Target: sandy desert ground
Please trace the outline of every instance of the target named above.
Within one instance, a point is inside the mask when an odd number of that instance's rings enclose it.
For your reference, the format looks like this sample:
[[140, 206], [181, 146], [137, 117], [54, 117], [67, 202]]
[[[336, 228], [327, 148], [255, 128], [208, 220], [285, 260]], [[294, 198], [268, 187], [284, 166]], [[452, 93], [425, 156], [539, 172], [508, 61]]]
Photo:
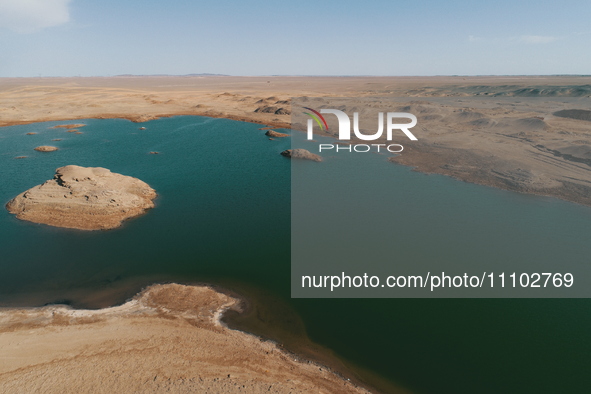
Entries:
[[361, 393], [368, 392], [319, 365], [296, 357], [281, 350], [276, 344], [242, 332], [228, 329], [219, 320], [224, 309], [237, 307], [238, 300], [207, 287], [169, 284], [151, 286], [133, 299], [118, 307], [95, 310], [76, 310], [61, 306], [0, 311], [0, 391], [7, 393], [74, 393], [89, 392], [98, 393], [137, 392], [278, 393]]

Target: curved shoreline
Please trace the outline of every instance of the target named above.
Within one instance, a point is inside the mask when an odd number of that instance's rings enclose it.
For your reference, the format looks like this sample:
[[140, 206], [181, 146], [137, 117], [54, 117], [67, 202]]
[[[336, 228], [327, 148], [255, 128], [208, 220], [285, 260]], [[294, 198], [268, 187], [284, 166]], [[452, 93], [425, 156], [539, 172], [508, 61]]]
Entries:
[[[117, 369], [140, 361], [145, 368], [142, 377], [122, 378], [124, 374], [134, 372], [123, 369], [115, 380], [124, 382], [118, 383], [108, 380], [101, 385], [105, 388], [117, 383], [119, 389], [139, 383], [161, 388], [166, 384], [170, 387], [200, 389], [207, 383], [225, 391], [238, 390], [245, 384], [253, 389], [270, 384], [278, 392], [286, 392], [295, 388], [306, 387], [324, 392], [369, 392], [337, 372], [321, 364], [293, 354], [279, 345], [254, 335], [226, 327], [222, 320], [225, 311], [238, 309], [243, 300], [211, 286], [190, 286], [174, 284], [154, 284], [144, 289], [129, 301], [117, 306], [94, 310], [74, 309], [59, 304], [34, 308], [0, 308], [0, 328], [4, 359], [0, 366], [0, 386], [9, 389], [26, 378], [26, 386], [32, 389], [41, 384], [48, 384], [51, 391], [63, 391], [66, 386], [72, 393], [85, 386], [60, 372], [76, 364], [78, 377], [84, 376], [87, 384], [94, 379], [106, 379], [93, 365]], [[144, 378], [153, 373], [161, 378], [143, 382]], [[169, 347], [166, 352], [149, 350], [163, 346]], [[48, 373], [54, 377], [49, 383], [42, 377]], [[189, 337], [190, 341], [179, 339], [178, 335]], [[240, 362], [245, 357], [250, 361], [246, 365]], [[187, 368], [185, 362], [187, 358], [193, 360]], [[179, 357], [184, 359], [182, 363], [177, 362]], [[13, 358], [18, 354], [18, 362]], [[146, 358], [146, 352], [152, 356]]]
[[[188, 281], [178, 277], [157, 275], [123, 279], [107, 286], [59, 289], [50, 290], [39, 293], [28, 291], [21, 293], [3, 295], [3, 301], [0, 305], [0, 317], [4, 311], [42, 310], [43, 308], [64, 307], [73, 310], [102, 311], [122, 306], [152, 286], [176, 284], [193, 287], [206, 287], [237, 300], [236, 308], [226, 309], [220, 316], [221, 323], [231, 330], [240, 332], [275, 344], [279, 349], [304, 363], [311, 362], [355, 385], [375, 393], [383, 392], [402, 393], [410, 392], [394, 382], [381, 376], [370, 370], [343, 359], [330, 349], [312, 341], [305, 331], [299, 330], [294, 334], [293, 330], [294, 322], [301, 322], [298, 313], [287, 304], [277, 295], [249, 284], [240, 282], [219, 282], [215, 280], [199, 281]], [[0, 334], [3, 330], [3, 324], [0, 318]], [[2, 380], [0, 371], [0, 387]]]
[[15, 121], [0, 120], [0, 127], [6, 127], [23, 125], [48, 122], [59, 122], [74, 121], [88, 119], [121, 119], [128, 120], [135, 123], [142, 123], [157, 119], [168, 118], [176, 116], [200, 116], [218, 119], [227, 119], [269, 126], [272, 128], [283, 128], [288, 129], [292, 126], [290, 122], [259, 119], [253, 117], [223, 114], [218, 114], [207, 112], [203, 113], [195, 112], [182, 112], [178, 113], [168, 113], [152, 115], [147, 118], [141, 118], [141, 116], [127, 114], [123, 113], [119, 114], [109, 114], [89, 116], [67, 117], [49, 117], [31, 120]]

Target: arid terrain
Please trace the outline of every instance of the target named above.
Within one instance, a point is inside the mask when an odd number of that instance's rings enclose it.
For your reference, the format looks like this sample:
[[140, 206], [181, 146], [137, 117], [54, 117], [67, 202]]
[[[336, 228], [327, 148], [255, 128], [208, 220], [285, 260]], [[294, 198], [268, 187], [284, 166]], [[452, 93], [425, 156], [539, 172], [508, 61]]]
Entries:
[[366, 391], [317, 364], [300, 359], [281, 350], [276, 344], [242, 332], [228, 329], [220, 321], [220, 315], [225, 309], [239, 307], [236, 299], [207, 287], [169, 284], [152, 286], [121, 306], [97, 310], [76, 310], [61, 306], [28, 309], [0, 310], [0, 391], [8, 393], [24, 392], [65, 393], [169, 392], [184, 393], [204, 392], [211, 393], [362, 393]]
[[[552, 196], [591, 206], [591, 123], [584, 114], [571, 114], [570, 110], [588, 110], [591, 96], [591, 77], [578, 76], [500, 77], [300, 77], [158, 76], [147, 77], [122, 76], [87, 78], [0, 78], [0, 126], [52, 120], [68, 120], [90, 118], [124, 118], [139, 122], [166, 116], [183, 115], [201, 115], [255, 122], [276, 127], [290, 127], [291, 97], [398, 97], [409, 98], [398, 109], [417, 113], [418, 142], [405, 144], [405, 152], [393, 160], [423, 172], [445, 174], [467, 181], [522, 192]], [[564, 116], [554, 115], [560, 110]]]
[[[121, 76], [98, 78], [0, 78], [0, 127], [46, 121], [68, 121], [90, 118], [124, 118], [136, 122], [177, 115], [199, 115], [247, 121], [277, 128], [291, 128], [292, 97], [337, 98], [376, 98], [374, 109], [383, 105], [378, 99], [398, 98], [393, 110], [416, 114], [419, 123], [414, 130], [419, 141], [404, 141], [404, 153], [390, 160], [423, 172], [444, 174], [466, 181], [520, 192], [551, 196], [591, 206], [591, 122], [587, 117], [591, 99], [591, 77], [287, 77], [163, 76], [143, 77]], [[238, 304], [231, 297], [208, 288], [169, 285], [151, 287], [123, 306], [94, 311], [74, 310], [60, 306], [0, 311], [0, 392], [79, 392], [93, 386], [95, 392], [281, 392], [365, 392], [358, 387], [316, 364], [295, 358], [271, 343], [254, 336], [226, 328], [218, 321], [222, 311]]]

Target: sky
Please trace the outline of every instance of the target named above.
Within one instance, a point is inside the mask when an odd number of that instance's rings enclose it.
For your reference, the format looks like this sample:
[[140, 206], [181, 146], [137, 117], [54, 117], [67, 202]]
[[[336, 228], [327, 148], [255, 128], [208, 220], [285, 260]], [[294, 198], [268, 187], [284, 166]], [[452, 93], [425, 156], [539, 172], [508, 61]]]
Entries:
[[381, 1], [341, 1], [213, 0], [0, 0], [0, 77], [55, 76], [91, 76], [211, 73], [237, 75], [502, 75], [591, 74], [591, 2], [587, 0], [544, 1], [513, 0]]

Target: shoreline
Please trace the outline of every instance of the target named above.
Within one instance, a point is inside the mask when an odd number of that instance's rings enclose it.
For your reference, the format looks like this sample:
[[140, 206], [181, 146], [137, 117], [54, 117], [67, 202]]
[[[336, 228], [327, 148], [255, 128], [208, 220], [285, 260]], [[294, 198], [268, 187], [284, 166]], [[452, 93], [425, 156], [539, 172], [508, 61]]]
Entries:
[[[526, 186], [496, 178], [488, 177], [480, 177], [474, 174], [464, 172], [457, 168], [444, 168], [440, 165], [443, 160], [438, 160], [434, 165], [421, 157], [408, 158], [403, 155], [399, 155], [388, 160], [392, 163], [409, 167], [413, 171], [419, 172], [427, 175], [434, 174], [447, 176], [460, 181], [499, 189], [514, 192], [558, 199], [577, 204], [591, 207], [591, 194], [587, 195], [586, 190], [582, 190], [574, 183], [568, 183], [559, 190], [552, 188], [542, 190], [528, 189]], [[65, 122], [88, 119], [122, 119], [137, 123], [143, 123], [152, 120], [177, 116], [199, 116], [217, 119], [226, 119], [263, 125], [265, 129], [289, 129], [293, 131], [301, 131], [291, 128], [291, 124], [280, 121], [265, 121], [244, 117], [236, 116], [189, 113], [158, 114], [148, 119], [138, 120], [137, 116], [119, 114], [111, 116], [105, 116], [47, 119], [26, 121], [0, 122], [0, 127], [6, 127], [47, 122]], [[432, 154], [434, 149], [443, 149], [443, 148], [430, 146], [425, 143], [420, 146], [413, 146], [408, 150], [420, 156], [428, 156]], [[335, 138], [334, 135], [320, 131], [320, 135]], [[474, 156], [470, 161], [475, 161], [479, 158], [466, 152], [466, 156]]]
[[126, 114], [116, 114], [89, 116], [84, 117], [66, 118], [61, 117], [57, 118], [46, 118], [38, 120], [14, 121], [4, 121], [0, 120], [0, 127], [6, 127], [23, 125], [48, 122], [65, 122], [88, 119], [121, 119], [128, 120], [134, 123], [143, 123], [148, 121], [177, 116], [200, 116], [218, 119], [226, 119], [251, 123], [267, 126], [270, 128], [277, 128], [290, 129], [291, 125], [289, 122], [279, 121], [265, 121], [258, 119], [231, 115], [204, 113], [171, 113], [154, 115], [149, 118], [138, 119], [138, 116]]
[[[544, 197], [557, 198], [564, 201], [591, 207], [591, 196], [585, 197], [585, 192], [579, 192], [575, 184], [571, 184], [568, 188], [562, 188], [558, 191], [551, 189], [539, 191], [527, 189], [518, 185], [492, 178], [485, 179], [471, 174], [465, 174], [455, 169], [445, 169], [432, 164], [425, 164], [428, 162], [419, 158], [406, 159], [402, 154], [389, 160], [393, 163], [409, 167], [414, 171], [429, 175], [434, 174], [448, 176], [460, 181], [525, 194], [530, 194]], [[136, 116], [126, 115], [103, 116], [60, 119], [48, 119], [14, 122], [0, 122], [0, 128], [13, 126], [56, 121], [61, 122], [89, 119], [124, 119], [136, 123], [143, 123], [152, 120], [177, 116], [200, 116], [218, 119], [227, 119], [258, 124], [270, 129], [277, 128], [292, 130], [290, 123], [278, 122], [265, 122], [257, 119], [235, 116], [188, 113], [159, 114], [149, 119], [137, 120]], [[414, 147], [409, 150], [422, 155], [428, 155], [432, 153], [429, 147], [418, 148]], [[334, 135], [323, 133], [319, 134], [334, 138]]]
[[[235, 283], [219, 284], [214, 282], [184, 281], [177, 278], [146, 277], [135, 279], [106, 288], [94, 289], [80, 293], [73, 289], [53, 293], [33, 294], [33, 299], [23, 292], [11, 298], [10, 302], [0, 306], [0, 334], [6, 330], [2, 317], [5, 312], [12, 312], [16, 313], [41, 311], [53, 308], [64, 308], [75, 313], [91, 313], [101, 314], [121, 307], [136, 299], [147, 290], [156, 286], [183, 286], [199, 288], [206, 288], [235, 300], [234, 305], [221, 311], [217, 317], [222, 325], [229, 330], [239, 332], [262, 341], [271, 343], [291, 358], [305, 364], [312, 364], [357, 387], [372, 393], [388, 392], [397, 393], [408, 393], [409, 391], [369, 370], [336, 356], [332, 350], [310, 340], [305, 331], [292, 332], [294, 321], [301, 323], [296, 312], [281, 301], [279, 297], [251, 285]], [[0, 388], [4, 379], [0, 369]], [[94, 295], [90, 298], [84, 296], [90, 291]], [[290, 324], [286, 329], [284, 321]]]
[[[283, 377], [283, 369], [289, 368], [294, 379], [299, 376], [310, 380], [297, 383], [292, 389], [303, 384], [310, 388], [319, 389], [323, 392], [367, 392], [367, 384], [356, 381], [337, 369], [291, 351], [275, 341], [228, 326], [224, 319], [226, 313], [231, 310], [239, 312], [249, 300], [233, 291], [214, 285], [182, 285], [170, 283], [149, 285], [129, 300], [118, 305], [99, 309], [76, 309], [62, 305], [49, 305], [41, 307], [0, 308], [0, 331], [4, 334], [0, 340], [4, 345], [5, 360], [9, 360], [19, 353], [19, 362], [24, 364], [17, 368], [9, 361], [0, 364], [0, 386], [5, 387], [22, 376], [27, 375], [28, 385], [44, 384], [30, 379], [31, 372], [48, 365], [57, 370], [64, 367], [65, 361], [88, 356], [94, 349], [99, 360], [106, 342], [120, 340], [125, 343], [118, 331], [125, 330], [125, 321], [131, 319], [135, 335], [141, 336], [144, 329], [152, 333], [152, 328], [162, 322], [175, 321], [173, 327], [164, 327], [161, 333], [163, 343], [170, 342], [169, 331], [183, 332], [187, 335], [203, 335], [211, 341], [206, 331], [213, 331], [233, 340], [233, 344], [225, 354], [225, 348], [215, 347], [216, 360], [220, 357], [238, 357], [242, 351], [248, 353], [250, 359], [263, 347], [268, 354], [277, 355], [276, 360], [270, 360], [265, 373], [244, 372], [236, 365], [228, 364], [227, 368], [235, 370], [240, 379], [247, 379], [254, 388], [272, 382], [274, 373]], [[69, 333], [65, 343], [52, 343], [58, 347], [48, 354], [40, 344], [64, 327]], [[224, 380], [224, 390], [233, 389], [230, 383], [239, 385], [242, 381], [229, 381], [231, 374], [213, 369], [208, 378]], [[104, 325], [115, 324], [117, 333], [107, 334], [100, 343], [90, 339], [104, 334]], [[66, 356], [60, 346], [68, 347], [73, 338], [83, 349], [71, 349]], [[14, 342], [22, 337], [24, 333], [28, 344], [24, 346]], [[183, 352], [184, 348], [172, 348], [167, 355], [175, 357], [176, 351]], [[190, 378], [185, 377], [175, 382], [182, 388]], [[207, 363], [209, 351], [205, 351], [199, 362]], [[274, 388], [277, 392], [290, 391], [280, 385]], [[335, 391], [332, 387], [337, 381], [340, 388]], [[271, 368], [272, 363], [277, 363], [275, 373]], [[69, 383], [68, 377], [63, 377], [62, 383]], [[85, 371], [83, 367], [79, 373], [83, 375]], [[141, 351], [145, 351], [146, 347], [140, 346]], [[205, 376], [198, 377], [206, 380]], [[188, 374], [190, 369], [183, 373]]]
[[[411, 167], [418, 172], [446, 175], [464, 181], [523, 193], [553, 197], [591, 207], [591, 137], [589, 130], [590, 122], [553, 116], [554, 111], [578, 107], [591, 96], [591, 76], [379, 77], [229, 77], [121, 76], [117, 77], [43, 78], [0, 78], [0, 127], [51, 121], [111, 118], [125, 119], [138, 123], [171, 116], [202, 116], [248, 122], [278, 128], [291, 128], [291, 97], [330, 98], [354, 98], [375, 97], [409, 99], [411, 112], [416, 112], [422, 125], [418, 143], [405, 146], [406, 153], [391, 161]], [[428, 100], [444, 97], [460, 101], [466, 116], [429, 104]], [[496, 108], [497, 97], [518, 99], [519, 108]], [[545, 99], [558, 99], [566, 102], [562, 105], [548, 105]], [[482, 107], [477, 101], [483, 97], [490, 99], [488, 108]], [[443, 121], [427, 119], [434, 116], [442, 117]], [[520, 120], [526, 123], [513, 123]]]

